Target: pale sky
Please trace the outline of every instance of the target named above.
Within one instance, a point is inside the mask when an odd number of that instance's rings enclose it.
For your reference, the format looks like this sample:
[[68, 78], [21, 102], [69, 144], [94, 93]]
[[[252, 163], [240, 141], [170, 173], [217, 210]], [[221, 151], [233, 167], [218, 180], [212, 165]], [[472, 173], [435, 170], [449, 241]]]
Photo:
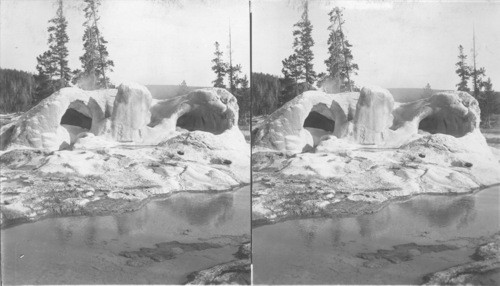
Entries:
[[[249, 68], [249, 32], [248, 0], [176, 0], [181, 4], [166, 4], [160, 0], [102, 0], [100, 28], [104, 37], [108, 42], [110, 57], [115, 63], [114, 72], [109, 75], [115, 85], [125, 81], [132, 81], [144, 84], [180, 84], [184, 79], [190, 86], [211, 86], [215, 76], [211, 69], [215, 42], [219, 42], [227, 60], [229, 39], [228, 32], [231, 23], [232, 37], [233, 63], [242, 65], [247, 75]], [[48, 21], [55, 16], [56, 10], [55, 0], [0, 0], [0, 67], [36, 72], [36, 57], [47, 49], [47, 34]], [[65, 11], [68, 22], [69, 48], [69, 64], [71, 69], [82, 68], [79, 58], [83, 53], [82, 33], [84, 29], [81, 25], [84, 21], [81, 0], [64, 0], [66, 7]]]
[[[394, 88], [401, 87], [422, 88], [428, 83], [435, 89], [454, 89], [458, 79], [455, 73], [458, 53], [458, 45], [462, 44], [471, 61], [472, 35], [473, 25], [475, 25], [476, 37], [477, 62], [479, 67], [485, 67], [487, 76], [491, 77], [494, 89], [500, 90], [500, 1], [398, 1], [312, 1], [309, 6], [315, 44], [313, 51], [315, 56], [314, 67], [318, 73], [327, 70], [324, 61], [327, 57], [328, 21], [328, 12], [336, 5], [344, 7], [345, 33], [347, 38], [353, 46], [354, 62], [359, 65], [359, 74], [354, 79], [358, 85], [366, 85], [370, 84]], [[253, 0], [253, 71], [281, 75], [282, 60], [292, 53], [292, 25], [299, 21], [302, 12], [297, 7], [297, 0]]]

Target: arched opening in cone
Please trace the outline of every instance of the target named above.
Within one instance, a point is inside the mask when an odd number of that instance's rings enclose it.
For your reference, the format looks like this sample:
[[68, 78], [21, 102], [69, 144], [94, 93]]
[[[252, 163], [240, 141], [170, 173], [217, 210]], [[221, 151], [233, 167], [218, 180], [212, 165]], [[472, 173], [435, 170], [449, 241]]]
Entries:
[[177, 119], [176, 127], [191, 131], [199, 130], [200, 131], [209, 132], [217, 135], [222, 133], [231, 127], [228, 118], [223, 114], [215, 113], [208, 110], [200, 109], [194, 109], [184, 114]]
[[90, 132], [92, 125], [92, 118], [90, 114], [90, 110], [82, 101], [76, 101], [71, 103], [62, 117], [60, 123], [68, 132], [70, 134], [71, 142], [72, 144], [77, 136], [81, 133], [86, 132]]
[[458, 116], [450, 112], [441, 112], [429, 116], [420, 121], [418, 129], [421, 131], [433, 134], [439, 133], [444, 134], [451, 135], [455, 137], [461, 137], [465, 135], [473, 130], [473, 125], [469, 121], [467, 117]]
[[335, 124], [334, 115], [330, 109], [326, 104], [321, 103], [314, 106], [313, 107], [305, 119], [303, 124], [303, 128], [309, 132], [313, 138], [314, 146], [318, 144], [322, 136], [334, 133], [335, 129]]

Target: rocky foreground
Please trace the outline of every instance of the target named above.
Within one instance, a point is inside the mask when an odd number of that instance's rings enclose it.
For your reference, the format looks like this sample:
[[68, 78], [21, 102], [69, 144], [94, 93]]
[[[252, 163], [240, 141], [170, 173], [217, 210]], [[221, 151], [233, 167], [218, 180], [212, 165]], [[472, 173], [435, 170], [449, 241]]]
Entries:
[[500, 272], [500, 233], [498, 233], [493, 236], [488, 238], [479, 239], [479, 245], [475, 248], [475, 252], [472, 256], [473, 262], [464, 263], [450, 268], [426, 275], [424, 278], [424, 285], [493, 285], [496, 283], [492, 276], [498, 276]]
[[188, 277], [187, 285], [208, 285], [221, 284], [225, 285], [230, 284], [251, 285], [251, 242], [247, 242], [240, 245], [238, 252], [234, 254], [237, 259], [226, 263], [220, 264], [210, 268], [192, 273]]

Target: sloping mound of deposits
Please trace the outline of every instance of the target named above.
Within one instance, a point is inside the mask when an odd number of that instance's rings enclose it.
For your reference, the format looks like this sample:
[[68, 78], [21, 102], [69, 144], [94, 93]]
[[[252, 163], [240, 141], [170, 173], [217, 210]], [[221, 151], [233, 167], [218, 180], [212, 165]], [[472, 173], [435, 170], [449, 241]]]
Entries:
[[370, 212], [382, 203], [396, 197], [403, 197], [423, 193], [465, 193], [500, 182], [500, 165], [479, 129], [480, 113], [477, 101], [467, 93], [450, 91], [437, 93], [428, 98], [403, 104], [395, 102], [390, 92], [379, 87], [363, 87], [360, 93], [327, 94], [317, 91], [304, 93], [274, 112], [259, 128], [254, 130], [254, 142], [253, 169], [256, 182], [253, 192], [253, 204], [254, 218], [269, 221], [284, 219], [291, 217], [320, 216], [349, 213]]

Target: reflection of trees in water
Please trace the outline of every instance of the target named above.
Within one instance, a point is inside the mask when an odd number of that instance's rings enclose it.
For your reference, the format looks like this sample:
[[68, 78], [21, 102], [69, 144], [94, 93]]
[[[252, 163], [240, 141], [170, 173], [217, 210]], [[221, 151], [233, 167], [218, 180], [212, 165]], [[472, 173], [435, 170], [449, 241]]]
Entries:
[[89, 217], [86, 219], [86, 223], [84, 233], [84, 241], [87, 246], [92, 246], [96, 241], [97, 228], [96, 223], [96, 218], [94, 217]]
[[151, 212], [147, 211], [147, 205], [145, 208], [131, 213], [127, 213], [113, 216], [113, 219], [116, 225], [117, 231], [117, 235], [120, 236], [128, 235], [134, 232], [140, 232], [145, 228], [146, 224], [150, 217], [150, 213]]
[[335, 222], [330, 229], [331, 245], [334, 247], [339, 246], [341, 242], [341, 238], [344, 231], [345, 231], [342, 223], [341, 220], [337, 219], [336, 218]]
[[467, 226], [474, 221], [477, 215], [477, 212], [475, 208], [475, 197], [468, 195], [467, 196], [453, 197], [434, 197], [418, 198], [410, 200], [401, 204], [403, 210], [408, 210], [411, 214], [425, 219], [430, 227], [448, 227], [454, 225], [459, 229]]
[[304, 242], [304, 245], [310, 248], [312, 245], [317, 235], [318, 227], [318, 225], [320, 225], [322, 220], [312, 219], [306, 219], [304, 220], [295, 220], [294, 223], [296, 226], [297, 230]]
[[162, 221], [162, 217], [168, 217], [169, 220], [173, 216], [194, 226], [211, 224], [218, 227], [224, 224], [233, 218], [235, 211], [233, 207], [234, 203], [234, 198], [233, 194], [208, 195], [204, 194], [190, 194], [170, 198], [165, 200], [154, 202], [152, 206], [146, 206], [142, 209], [134, 212], [102, 217], [84, 217], [55, 219], [54, 229], [58, 242], [62, 245], [67, 244], [73, 237], [75, 232], [79, 237], [83, 236], [83, 241], [87, 246], [91, 246], [95, 244], [99, 235], [99, 230], [105, 227], [108, 232], [110, 231], [118, 237], [125, 236], [138, 232], [142, 232], [153, 219]]
[[222, 225], [229, 220], [233, 218], [234, 214], [233, 204], [234, 204], [234, 194], [208, 195], [203, 195], [196, 195], [173, 197], [162, 201], [158, 201], [157, 204], [177, 217], [186, 221], [191, 225], [202, 225], [213, 224], [216, 226]]
[[73, 236], [72, 226], [73, 226], [67, 218], [62, 218], [64, 219], [56, 219], [54, 220], [55, 224], [54, 226], [58, 242], [62, 245], [66, 244]]
[[356, 221], [359, 227], [359, 234], [363, 237], [376, 237], [387, 230], [390, 225], [391, 225], [392, 213], [388, 208], [384, 208], [384, 209], [374, 214], [357, 216]]

